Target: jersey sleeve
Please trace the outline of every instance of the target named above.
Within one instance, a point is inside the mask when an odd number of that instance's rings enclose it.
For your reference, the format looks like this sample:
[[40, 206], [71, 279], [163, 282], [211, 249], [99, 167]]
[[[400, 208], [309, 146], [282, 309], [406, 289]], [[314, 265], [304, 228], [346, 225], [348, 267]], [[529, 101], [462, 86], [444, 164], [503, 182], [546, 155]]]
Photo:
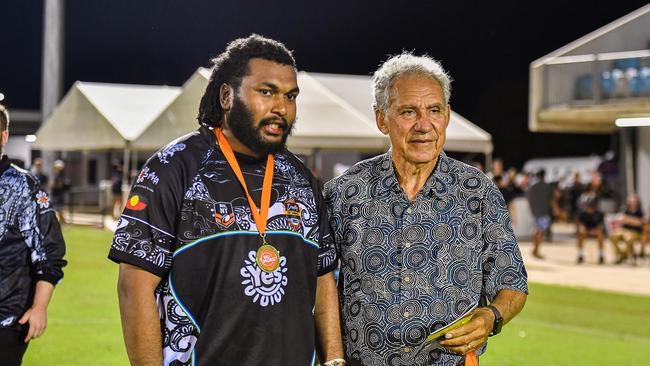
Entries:
[[510, 216], [502, 196], [494, 184], [490, 183], [482, 203], [482, 236], [484, 244], [484, 250], [482, 263], [483, 273], [483, 289], [485, 297], [492, 301], [500, 290], [508, 288], [528, 294], [527, 279], [527, 274], [519, 248], [511, 224]]
[[65, 244], [59, 224], [47, 193], [41, 190], [37, 180], [32, 180], [29, 185], [29, 197], [25, 200], [18, 219], [21, 234], [30, 252], [30, 258], [36, 281], [46, 281], [56, 285], [63, 277], [63, 268], [67, 263], [63, 258], [65, 254]]
[[317, 194], [320, 199], [319, 210], [320, 211], [319, 220], [320, 236], [318, 262], [318, 276], [322, 276], [334, 270], [338, 267], [338, 255], [334, 243], [333, 236], [331, 232], [328, 211], [327, 207], [320, 191]]
[[128, 196], [123, 212], [119, 220], [109, 253], [108, 258], [118, 263], [127, 263], [141, 268], [162, 278], [171, 265], [171, 259], [175, 237], [175, 228], [183, 195], [183, 178], [185, 174], [185, 168], [181, 159], [171, 159], [166, 156], [161, 157], [160, 152], [148, 160], [135, 181]]

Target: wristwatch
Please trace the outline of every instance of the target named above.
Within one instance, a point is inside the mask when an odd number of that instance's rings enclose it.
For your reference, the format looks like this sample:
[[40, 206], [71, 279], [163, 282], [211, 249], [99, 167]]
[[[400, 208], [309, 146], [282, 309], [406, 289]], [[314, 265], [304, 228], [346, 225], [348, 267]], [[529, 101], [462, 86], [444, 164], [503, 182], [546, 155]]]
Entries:
[[491, 305], [487, 305], [486, 307], [492, 311], [495, 317], [492, 330], [489, 335], [489, 336], [493, 336], [499, 334], [502, 328], [503, 323], [503, 319], [501, 314], [497, 308], [495, 306]]

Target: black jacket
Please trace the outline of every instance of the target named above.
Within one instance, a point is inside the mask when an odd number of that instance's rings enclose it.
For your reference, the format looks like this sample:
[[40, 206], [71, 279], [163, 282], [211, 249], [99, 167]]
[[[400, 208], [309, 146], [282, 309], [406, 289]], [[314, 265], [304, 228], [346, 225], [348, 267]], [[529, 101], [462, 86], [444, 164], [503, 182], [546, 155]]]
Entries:
[[37, 179], [24, 170], [10, 164], [5, 155], [0, 161], [0, 328], [19, 328], [18, 320], [32, 304], [36, 282], [42, 280], [55, 284], [59, 282], [63, 276], [62, 267], [67, 264], [63, 257], [65, 253], [65, 245], [59, 225], [47, 194], [40, 189]]

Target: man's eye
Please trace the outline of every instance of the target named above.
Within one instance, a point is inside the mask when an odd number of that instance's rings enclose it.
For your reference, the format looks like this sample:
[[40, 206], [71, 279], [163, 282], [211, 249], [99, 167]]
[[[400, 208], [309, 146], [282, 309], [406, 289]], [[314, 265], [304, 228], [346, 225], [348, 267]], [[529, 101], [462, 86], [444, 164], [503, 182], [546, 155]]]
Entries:
[[411, 110], [405, 110], [400, 113], [404, 116], [408, 116], [407, 117], [415, 115], [415, 111]]
[[271, 96], [273, 94], [271, 90], [265, 89], [261, 90], [260, 89], [260, 94], [264, 95], [265, 96]]
[[292, 101], [296, 100], [297, 96], [296, 94], [288, 94], [287, 97], [288, 100]]
[[432, 108], [431, 110], [430, 108], [430, 113], [432, 114], [436, 114], [440, 113], [440, 109], [438, 108]]

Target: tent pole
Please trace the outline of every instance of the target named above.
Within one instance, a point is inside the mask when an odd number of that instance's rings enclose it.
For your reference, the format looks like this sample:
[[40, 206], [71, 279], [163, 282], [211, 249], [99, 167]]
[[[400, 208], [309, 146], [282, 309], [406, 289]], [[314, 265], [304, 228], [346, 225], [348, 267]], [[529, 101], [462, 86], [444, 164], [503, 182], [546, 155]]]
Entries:
[[127, 141], [125, 143], [123, 159], [123, 184], [130, 185], [130, 143], [131, 142]]

